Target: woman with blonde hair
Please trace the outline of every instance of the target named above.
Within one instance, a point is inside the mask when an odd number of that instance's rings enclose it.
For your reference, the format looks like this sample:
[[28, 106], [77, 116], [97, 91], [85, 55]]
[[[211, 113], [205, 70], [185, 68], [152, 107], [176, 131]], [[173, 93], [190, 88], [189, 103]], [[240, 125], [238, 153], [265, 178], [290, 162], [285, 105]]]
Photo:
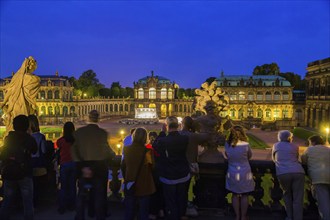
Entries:
[[252, 156], [252, 152], [248, 142], [248, 138], [245, 133], [243, 128], [240, 126], [235, 126], [231, 128], [227, 140], [225, 144], [225, 154], [228, 159], [228, 169], [226, 177], [226, 189], [232, 192], [232, 203], [236, 216], [236, 220], [247, 220], [248, 198], [248, 194], [254, 190], [255, 185], [249, 162], [249, 160]]
[[146, 129], [142, 128], [137, 128], [134, 132], [132, 136], [133, 140], [132, 144], [124, 147], [124, 151], [125, 157], [122, 163], [125, 163], [126, 168], [125, 179], [126, 188], [129, 189], [133, 186], [134, 190], [132, 194], [125, 193], [125, 220], [133, 220], [135, 216], [135, 212], [138, 202], [139, 212], [138, 216], [140, 220], [149, 220], [149, 203], [150, 197], [155, 191], [155, 187], [152, 174], [152, 169], [153, 159], [151, 150], [146, 148], [146, 146], [148, 139], [148, 135]]

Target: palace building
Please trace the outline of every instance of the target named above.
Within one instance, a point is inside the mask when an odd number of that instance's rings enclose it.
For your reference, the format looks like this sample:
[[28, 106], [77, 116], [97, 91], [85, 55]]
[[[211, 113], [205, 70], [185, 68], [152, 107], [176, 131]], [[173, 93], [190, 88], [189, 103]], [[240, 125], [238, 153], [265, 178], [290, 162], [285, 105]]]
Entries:
[[330, 125], [330, 57], [325, 59], [319, 60], [312, 62], [308, 63], [306, 77], [305, 76], [307, 86], [306, 90], [306, 94], [305, 123], [308, 127], [312, 127], [317, 129], [321, 129], [326, 126], [329, 127]]
[[276, 121], [278, 127], [286, 127], [295, 126], [297, 115], [302, 112], [303, 106], [299, 106], [298, 110], [293, 101], [293, 88], [288, 80], [282, 77], [275, 75], [257, 75], [251, 76], [241, 75], [235, 75], [225, 76], [223, 75], [217, 79], [217, 85], [222, 88], [229, 97], [229, 107], [227, 111], [223, 112], [223, 116], [229, 115], [232, 120], [237, 121], [248, 121], [254, 124], [259, 124], [265, 122], [272, 122]]

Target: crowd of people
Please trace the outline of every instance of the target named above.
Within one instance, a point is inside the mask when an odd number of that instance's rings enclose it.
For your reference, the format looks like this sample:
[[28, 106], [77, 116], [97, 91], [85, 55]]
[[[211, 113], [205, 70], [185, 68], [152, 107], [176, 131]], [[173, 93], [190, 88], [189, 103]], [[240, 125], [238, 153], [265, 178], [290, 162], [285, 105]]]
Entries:
[[[212, 137], [209, 133], [196, 132], [195, 121], [190, 117], [185, 117], [180, 125], [177, 117], [169, 115], [160, 133], [149, 131], [142, 127], [135, 127], [124, 140], [124, 145], [121, 162], [121, 169], [124, 179], [124, 197], [125, 212], [123, 218], [127, 220], [132, 220], [137, 217], [141, 220], [150, 220], [160, 218], [164, 218], [168, 220], [187, 220], [188, 191], [191, 179], [194, 175], [198, 175], [198, 146], [208, 143]], [[89, 124], [76, 130], [73, 122], [65, 122], [63, 129], [63, 136], [56, 141], [57, 149], [55, 158], [60, 166], [58, 212], [62, 214], [67, 211], [75, 211], [75, 220], [85, 219], [85, 209], [98, 220], [107, 219], [107, 194], [108, 172], [109, 166], [115, 155], [108, 143], [108, 135], [106, 131], [98, 126], [99, 114], [95, 109], [89, 113]], [[4, 199], [1, 205], [0, 214], [0, 219], [10, 219], [11, 213], [11, 207], [17, 193], [21, 193], [24, 210], [24, 219], [33, 219], [34, 209], [38, 204], [41, 186], [47, 178], [49, 155], [49, 148], [45, 137], [40, 131], [37, 117], [33, 115], [28, 116], [20, 115], [14, 118], [13, 123], [14, 131], [11, 131], [5, 139], [0, 155], [1, 164], [1, 174], [4, 181]], [[318, 204], [320, 220], [330, 220], [329, 206], [330, 202], [330, 147], [326, 145], [321, 136], [313, 136], [309, 138], [309, 148], [300, 156], [298, 147], [292, 143], [293, 135], [289, 130], [283, 130], [278, 132], [278, 142], [272, 147], [272, 158], [275, 164], [277, 178], [283, 191], [283, 198], [288, 220], [303, 220], [303, 205], [305, 176], [304, 163], [307, 167], [307, 171], [312, 183], [312, 190]], [[224, 155], [228, 162], [228, 167], [226, 177], [226, 190], [232, 194], [232, 204], [236, 220], [247, 220], [249, 203], [248, 196], [255, 190], [255, 184], [249, 161], [252, 157], [252, 151], [247, 136], [243, 127], [234, 125], [228, 131], [224, 149]], [[88, 198], [88, 204], [84, 201]]]

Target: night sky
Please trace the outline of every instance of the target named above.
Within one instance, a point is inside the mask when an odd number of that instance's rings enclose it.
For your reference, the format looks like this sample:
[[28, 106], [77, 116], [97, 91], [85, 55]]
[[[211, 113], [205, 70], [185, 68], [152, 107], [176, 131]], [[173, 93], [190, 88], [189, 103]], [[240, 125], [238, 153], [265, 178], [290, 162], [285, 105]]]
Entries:
[[26, 56], [32, 55], [38, 62], [38, 68], [35, 73], [39, 75], [53, 74], [57, 71], [62, 75], [79, 77], [85, 70], [93, 69], [101, 83], [108, 87], [115, 81], [119, 81], [121, 85], [133, 87], [133, 82], [150, 74], [152, 69], [158, 75], [165, 77], [185, 88], [198, 87], [210, 76], [219, 76], [221, 71], [228, 75], [235, 74], [250, 75], [255, 66], [273, 62], [278, 63], [282, 72], [293, 72], [305, 76], [307, 63], [330, 56], [330, 0], [278, 1], [148, 1], [1, 1], [0, 18], [0, 78], [11, 75], [12, 71], [17, 71]]

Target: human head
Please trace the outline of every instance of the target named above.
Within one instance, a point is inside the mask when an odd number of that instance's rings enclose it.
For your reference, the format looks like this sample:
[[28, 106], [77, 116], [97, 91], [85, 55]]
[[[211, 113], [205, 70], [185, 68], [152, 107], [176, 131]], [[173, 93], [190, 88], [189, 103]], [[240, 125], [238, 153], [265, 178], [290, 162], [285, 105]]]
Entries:
[[29, 127], [29, 120], [27, 116], [23, 115], [20, 115], [16, 116], [13, 120], [13, 127], [15, 131], [27, 132], [27, 131]]
[[293, 137], [293, 135], [290, 131], [286, 130], [282, 130], [278, 132], [278, 141], [287, 142], [291, 142]]
[[173, 129], [171, 130], [176, 129], [180, 126], [179, 125], [177, 117], [173, 116], [170, 116], [166, 118], [166, 124], [168, 128], [168, 130]]
[[89, 112], [89, 121], [92, 122], [97, 123], [99, 120], [99, 114], [97, 110], [93, 110]]
[[239, 126], [235, 126], [231, 128], [228, 136], [227, 141], [231, 146], [235, 147], [238, 141], [248, 141], [248, 138], [244, 131], [243, 127]]
[[132, 135], [133, 143], [145, 145], [147, 142], [148, 137], [147, 132], [148, 131], [144, 128], [140, 127], [141, 128], [136, 128]]
[[30, 124], [30, 128], [33, 133], [35, 132], [39, 132], [40, 130], [39, 123], [38, 119], [36, 115], [29, 115], [28, 118]]
[[182, 120], [183, 128], [183, 129], [193, 132], [195, 132], [194, 120], [189, 116], [187, 116]]
[[132, 135], [136, 129], [137, 128], [132, 128], [130, 131], [131, 136]]
[[324, 139], [320, 136], [318, 135], [314, 135], [308, 138], [309, 143], [311, 146], [318, 145], [324, 145], [325, 143]]
[[75, 131], [75, 127], [73, 123], [69, 121], [70, 122], [66, 122], [63, 127], [63, 136], [72, 136], [73, 132]]

